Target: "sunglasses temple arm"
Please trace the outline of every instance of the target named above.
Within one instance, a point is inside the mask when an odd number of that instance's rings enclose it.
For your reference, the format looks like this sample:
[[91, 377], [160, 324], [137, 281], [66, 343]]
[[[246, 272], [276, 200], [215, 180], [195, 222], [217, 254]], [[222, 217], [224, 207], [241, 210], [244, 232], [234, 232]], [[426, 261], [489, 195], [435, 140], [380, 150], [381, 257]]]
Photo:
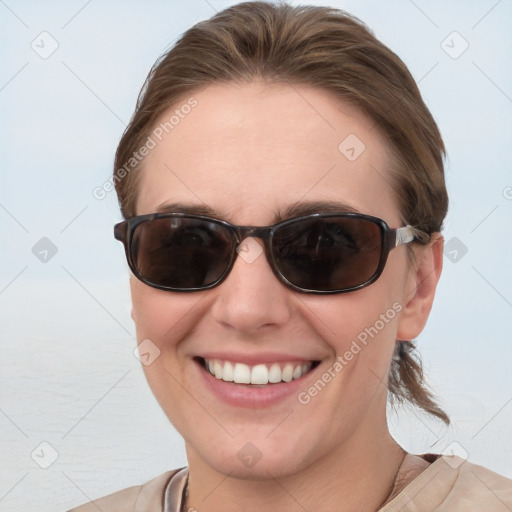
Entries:
[[395, 238], [393, 246], [396, 247], [400, 245], [409, 243], [416, 240], [424, 242], [429, 241], [430, 238], [428, 234], [409, 225], [403, 227], [395, 229]]

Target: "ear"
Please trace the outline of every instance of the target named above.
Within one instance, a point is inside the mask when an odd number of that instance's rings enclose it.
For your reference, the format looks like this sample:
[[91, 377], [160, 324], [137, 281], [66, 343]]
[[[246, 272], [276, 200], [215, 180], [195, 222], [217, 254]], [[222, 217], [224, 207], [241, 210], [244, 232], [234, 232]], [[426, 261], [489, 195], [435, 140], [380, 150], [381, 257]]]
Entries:
[[403, 306], [398, 324], [397, 339], [402, 340], [412, 340], [420, 334], [426, 324], [433, 302], [438, 281], [442, 272], [444, 239], [440, 233], [434, 233], [430, 243], [425, 246], [417, 246], [413, 248], [416, 261], [412, 262], [404, 291]]

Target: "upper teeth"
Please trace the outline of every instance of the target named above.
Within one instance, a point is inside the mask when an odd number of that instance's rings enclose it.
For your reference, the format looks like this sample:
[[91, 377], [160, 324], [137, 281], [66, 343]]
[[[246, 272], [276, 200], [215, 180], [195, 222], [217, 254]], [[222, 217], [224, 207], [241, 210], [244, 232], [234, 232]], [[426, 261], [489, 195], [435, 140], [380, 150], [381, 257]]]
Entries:
[[254, 366], [250, 366], [242, 363], [235, 363], [213, 359], [205, 359], [206, 367], [213, 376], [220, 380], [242, 384], [258, 384], [262, 385], [270, 383], [289, 382], [299, 378], [311, 369], [312, 362], [302, 363], [285, 363], [282, 366], [278, 363], [272, 363], [268, 366], [264, 364], [259, 364]]

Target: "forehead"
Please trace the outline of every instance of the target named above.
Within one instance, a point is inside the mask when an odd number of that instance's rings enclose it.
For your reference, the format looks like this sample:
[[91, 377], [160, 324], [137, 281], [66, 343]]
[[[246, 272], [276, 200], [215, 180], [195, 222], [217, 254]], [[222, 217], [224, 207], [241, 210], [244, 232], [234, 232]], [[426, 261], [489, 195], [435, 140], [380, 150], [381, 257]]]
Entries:
[[354, 108], [338, 100], [332, 93], [309, 86], [253, 82], [246, 84], [213, 84], [186, 97], [166, 112], [156, 124], [150, 135], [155, 145], [144, 159], [137, 202], [137, 215], [159, 210], [167, 203], [206, 206], [228, 221], [250, 224], [275, 222], [275, 213], [299, 202], [338, 201], [355, 210], [382, 217], [391, 222], [397, 221], [399, 217], [389, 172], [390, 158], [387, 145], [372, 120]]

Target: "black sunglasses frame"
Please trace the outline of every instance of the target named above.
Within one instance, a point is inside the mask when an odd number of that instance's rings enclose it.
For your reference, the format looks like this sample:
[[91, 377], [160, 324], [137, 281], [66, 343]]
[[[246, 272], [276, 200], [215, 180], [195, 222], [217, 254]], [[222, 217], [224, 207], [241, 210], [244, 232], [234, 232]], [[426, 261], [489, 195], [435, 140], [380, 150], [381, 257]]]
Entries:
[[[268, 226], [237, 226], [222, 220], [200, 215], [181, 213], [155, 213], [136, 216], [114, 225], [114, 237], [123, 243], [128, 264], [135, 276], [141, 281], [149, 286], [161, 290], [177, 292], [188, 292], [208, 290], [217, 286], [223, 282], [232, 270], [237, 256], [237, 248], [248, 236], [262, 239], [266, 256], [272, 270], [280, 282], [292, 289], [303, 293], [318, 294], [324, 294], [345, 293], [361, 289], [375, 282], [383, 272], [390, 251], [400, 245], [416, 241], [427, 243], [431, 237], [425, 232], [409, 225], [393, 229], [389, 228], [386, 222], [380, 218], [364, 214], [341, 212], [335, 213], [317, 213], [293, 218]], [[381, 235], [381, 253], [377, 267], [372, 276], [361, 284], [347, 288], [334, 290], [317, 290], [302, 288], [290, 282], [281, 272], [273, 254], [272, 243], [274, 233], [282, 227], [314, 218], [328, 218], [339, 217], [370, 221], [379, 227]], [[131, 252], [131, 247], [134, 231], [140, 225], [149, 221], [164, 218], [188, 218], [198, 220], [202, 220], [222, 226], [229, 232], [232, 242], [228, 263], [224, 272], [216, 281], [203, 287], [177, 288], [157, 284], [150, 281], [140, 274], [134, 263]]]

